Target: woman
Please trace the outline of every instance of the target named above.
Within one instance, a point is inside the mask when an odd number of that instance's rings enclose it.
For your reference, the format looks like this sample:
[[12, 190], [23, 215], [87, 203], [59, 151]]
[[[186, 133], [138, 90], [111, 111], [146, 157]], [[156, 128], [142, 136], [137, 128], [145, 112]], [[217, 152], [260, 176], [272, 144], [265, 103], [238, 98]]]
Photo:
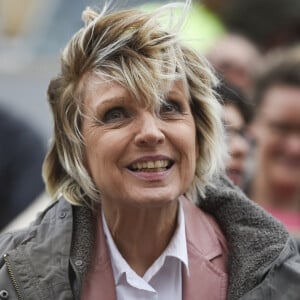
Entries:
[[[63, 52], [61, 73], [49, 84], [48, 95], [54, 118], [54, 138], [44, 164], [44, 176], [49, 192], [56, 201], [25, 231], [1, 236], [0, 252], [5, 254], [0, 263], [0, 295], [16, 299], [261, 299], [267, 294], [281, 297], [285, 290], [277, 288], [288, 279], [290, 295], [299, 295], [299, 271], [290, 272], [290, 266], [298, 267], [296, 250], [292, 241], [282, 226], [232, 188], [226, 180], [222, 178], [224, 147], [220, 105], [214, 96], [213, 87], [215, 78], [206, 61], [197, 53], [179, 42], [176, 34], [161, 27], [156, 18], [171, 7], [167, 6], [159, 12], [149, 13], [133, 10], [99, 14], [89, 8], [83, 13], [85, 25], [71, 40]], [[276, 272], [277, 265], [281, 266], [280, 272]]]
[[238, 89], [225, 83], [217, 87], [217, 91], [220, 95], [223, 108], [222, 118], [224, 123], [226, 132], [228, 149], [230, 156], [226, 162], [226, 174], [232, 181], [235, 184], [241, 188], [243, 188], [247, 171], [247, 164], [250, 152], [250, 144], [247, 138], [247, 125], [251, 117], [251, 107], [244, 99], [244, 97]]

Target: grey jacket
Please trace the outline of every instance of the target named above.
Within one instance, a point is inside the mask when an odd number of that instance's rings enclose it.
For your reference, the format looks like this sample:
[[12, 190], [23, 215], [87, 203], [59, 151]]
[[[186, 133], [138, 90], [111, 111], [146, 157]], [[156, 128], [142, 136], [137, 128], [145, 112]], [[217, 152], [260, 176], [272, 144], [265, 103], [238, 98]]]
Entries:
[[[16, 300], [20, 299], [41, 300], [79, 299], [81, 282], [88, 268], [91, 253], [95, 220], [88, 208], [72, 206], [62, 198], [41, 214], [26, 230], [5, 234], [0, 237], [0, 299]], [[230, 183], [223, 179], [217, 182], [215, 187], [207, 189], [207, 196], [199, 200], [199, 206], [214, 216], [218, 222], [226, 237], [229, 249], [229, 259], [228, 268], [229, 276], [228, 299], [254, 300], [293, 300], [300, 299], [300, 256], [294, 241], [290, 238], [282, 225], [249, 200], [241, 193], [232, 187]]]

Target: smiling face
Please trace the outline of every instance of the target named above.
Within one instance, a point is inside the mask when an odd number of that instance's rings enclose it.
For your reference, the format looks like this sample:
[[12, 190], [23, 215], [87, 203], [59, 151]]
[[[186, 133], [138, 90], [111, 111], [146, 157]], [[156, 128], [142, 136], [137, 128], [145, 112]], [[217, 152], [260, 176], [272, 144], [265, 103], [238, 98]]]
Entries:
[[87, 91], [83, 107], [85, 115], [82, 125], [82, 131], [85, 143], [85, 154], [86, 166], [89, 172], [101, 194], [101, 201], [109, 205], [109, 203], [132, 205], [160, 205], [174, 200], [187, 190], [194, 176], [196, 163], [196, 130], [193, 116], [190, 109], [189, 101], [182, 84], [175, 83], [170, 91], [165, 105], [161, 105], [159, 112], [155, 113], [145, 107], [142, 101], [138, 101], [123, 87], [115, 82], [102, 81], [92, 90]]
[[276, 85], [269, 88], [265, 94], [261, 106], [260, 110], [253, 125], [253, 131], [258, 144], [257, 153], [258, 165], [265, 178], [276, 184], [288, 187], [300, 188], [300, 88], [286, 85]]

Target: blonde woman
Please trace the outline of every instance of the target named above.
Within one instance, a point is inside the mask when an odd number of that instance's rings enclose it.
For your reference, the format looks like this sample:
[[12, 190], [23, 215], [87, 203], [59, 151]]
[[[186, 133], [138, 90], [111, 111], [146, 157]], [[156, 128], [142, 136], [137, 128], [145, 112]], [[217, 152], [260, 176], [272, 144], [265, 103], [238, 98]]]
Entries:
[[[161, 26], [158, 19], [175, 4], [171, 4], [153, 13], [134, 10], [101, 13], [88, 9], [83, 13], [84, 27], [75, 34], [62, 53], [60, 74], [50, 82], [48, 96], [54, 119], [54, 133], [53, 140], [44, 164], [44, 177], [49, 192], [55, 201], [27, 230], [2, 236], [0, 241], [0, 296], [4, 299], [114, 299], [185, 299], [296, 299], [299, 294], [299, 260], [293, 242], [283, 227], [233, 188], [223, 177], [223, 161], [226, 156], [220, 106], [213, 93], [215, 78], [207, 62], [197, 53], [180, 42], [176, 32]], [[284, 289], [279, 284], [288, 284]]]

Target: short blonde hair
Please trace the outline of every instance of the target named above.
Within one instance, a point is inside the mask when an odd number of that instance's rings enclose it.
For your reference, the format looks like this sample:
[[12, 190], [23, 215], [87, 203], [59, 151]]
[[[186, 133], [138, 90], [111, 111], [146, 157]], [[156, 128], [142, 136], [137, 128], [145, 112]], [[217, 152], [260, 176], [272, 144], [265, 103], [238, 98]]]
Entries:
[[196, 203], [199, 194], [204, 194], [205, 186], [211, 183], [213, 176], [224, 170], [223, 161], [226, 154], [222, 122], [220, 117], [221, 107], [214, 94], [213, 86], [218, 82], [209, 64], [203, 56], [179, 41], [177, 29], [166, 29], [157, 19], [170, 9], [171, 3], [154, 12], [147, 12], [133, 9], [114, 12], [103, 11], [99, 13], [89, 8], [83, 12], [84, 27], [77, 32], [66, 46], [61, 56], [61, 70], [59, 75], [50, 82], [48, 90], [48, 100], [52, 110], [54, 121], [54, 136], [43, 166], [43, 175], [48, 191], [52, 197], [57, 198], [61, 193], [71, 203], [77, 205], [87, 205], [93, 208], [101, 200], [100, 191], [96, 187], [83, 163], [84, 151], [84, 140], [81, 133], [81, 125], [83, 116], [82, 107], [88, 75], [98, 78], [105, 76], [123, 85], [138, 99], [142, 99], [153, 107], [161, 102], [172, 83], [176, 80], [180, 80], [184, 83], [190, 98], [191, 109], [195, 120], [199, 152], [194, 179], [187, 193], [190, 199]]

